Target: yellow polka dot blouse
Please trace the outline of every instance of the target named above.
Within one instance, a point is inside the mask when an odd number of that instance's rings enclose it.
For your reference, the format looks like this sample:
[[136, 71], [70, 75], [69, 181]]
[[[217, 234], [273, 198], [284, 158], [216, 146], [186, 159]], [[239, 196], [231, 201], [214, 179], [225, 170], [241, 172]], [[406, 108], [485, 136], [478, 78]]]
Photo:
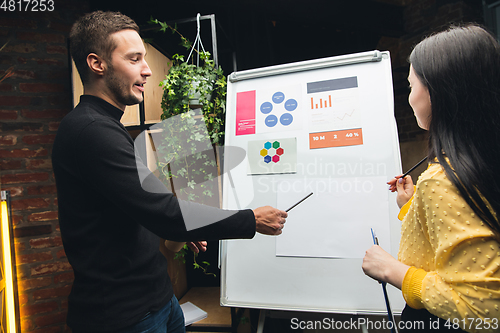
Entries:
[[[466, 322], [496, 319], [500, 318], [500, 240], [483, 221], [477, 217], [459, 193], [457, 188], [447, 179], [444, 171], [439, 164], [431, 164], [427, 170], [418, 178], [414, 195], [402, 223], [402, 234], [398, 256], [400, 261], [413, 267], [408, 270], [403, 282], [402, 291], [407, 304], [413, 308], [425, 308], [434, 315], [447, 319], [457, 318]], [[474, 328], [464, 324], [467, 331], [475, 332]], [[485, 332], [491, 330], [479, 330]]]

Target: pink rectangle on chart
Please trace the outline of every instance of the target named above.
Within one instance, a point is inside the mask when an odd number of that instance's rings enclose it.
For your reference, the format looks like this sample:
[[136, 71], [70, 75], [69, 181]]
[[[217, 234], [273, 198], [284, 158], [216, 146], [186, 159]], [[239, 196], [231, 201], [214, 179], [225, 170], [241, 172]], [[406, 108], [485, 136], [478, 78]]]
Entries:
[[256, 103], [256, 91], [237, 92], [236, 111], [236, 135], [240, 135], [255, 134], [256, 120], [256, 111], [255, 107]]

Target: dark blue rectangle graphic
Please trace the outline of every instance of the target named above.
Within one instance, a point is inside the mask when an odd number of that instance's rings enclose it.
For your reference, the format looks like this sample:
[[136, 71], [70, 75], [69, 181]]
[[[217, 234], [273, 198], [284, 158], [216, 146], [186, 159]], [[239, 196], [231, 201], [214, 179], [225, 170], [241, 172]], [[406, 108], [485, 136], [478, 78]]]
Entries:
[[307, 83], [307, 94], [343, 89], [352, 88], [358, 87], [357, 77], [349, 77], [347, 78], [334, 79], [328, 80], [315, 82]]

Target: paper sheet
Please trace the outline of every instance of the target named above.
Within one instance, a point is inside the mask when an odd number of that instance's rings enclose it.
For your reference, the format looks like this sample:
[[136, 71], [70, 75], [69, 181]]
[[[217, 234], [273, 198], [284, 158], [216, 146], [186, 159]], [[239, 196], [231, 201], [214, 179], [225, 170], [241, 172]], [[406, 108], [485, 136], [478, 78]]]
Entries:
[[195, 322], [199, 321], [205, 318], [207, 318], [207, 312], [206, 312], [202, 310], [198, 307], [190, 302], [187, 302], [180, 305], [184, 315], [185, 321], [185, 326], [188, 326]]
[[[373, 244], [370, 228], [375, 229], [381, 245], [386, 251], [390, 252], [390, 242], [388, 193], [385, 177], [358, 177], [352, 178], [293, 179], [283, 180], [277, 185], [277, 202], [280, 209], [287, 209], [312, 191], [313, 195], [290, 211], [282, 234], [276, 238], [276, 256], [332, 258], [363, 258], [367, 249]], [[310, 218], [300, 218], [298, 217], [310, 216]]]
[[249, 141], [247, 150], [248, 162], [247, 175], [261, 174], [271, 174], [292, 173], [296, 173], [297, 155], [297, 142], [296, 138], [276, 138], [278, 139], [264, 140], [259, 140]]

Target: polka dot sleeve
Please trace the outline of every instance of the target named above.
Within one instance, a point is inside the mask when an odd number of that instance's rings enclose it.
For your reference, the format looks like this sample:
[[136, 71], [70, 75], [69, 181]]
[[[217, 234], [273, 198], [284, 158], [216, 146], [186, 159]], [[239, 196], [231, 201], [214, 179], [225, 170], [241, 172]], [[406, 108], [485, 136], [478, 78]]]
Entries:
[[[500, 247], [499, 240], [489, 228], [478, 218], [443, 172], [437, 173], [427, 179], [422, 176], [418, 183], [413, 204], [403, 222], [402, 231], [402, 241], [400, 249], [400, 261], [423, 270], [427, 273], [410, 283], [421, 283], [420, 300], [412, 299], [413, 304], [420, 303], [433, 314], [446, 319], [451, 318], [468, 321], [477, 319], [484, 320], [500, 317]], [[473, 326], [469, 331], [474, 332]]]

